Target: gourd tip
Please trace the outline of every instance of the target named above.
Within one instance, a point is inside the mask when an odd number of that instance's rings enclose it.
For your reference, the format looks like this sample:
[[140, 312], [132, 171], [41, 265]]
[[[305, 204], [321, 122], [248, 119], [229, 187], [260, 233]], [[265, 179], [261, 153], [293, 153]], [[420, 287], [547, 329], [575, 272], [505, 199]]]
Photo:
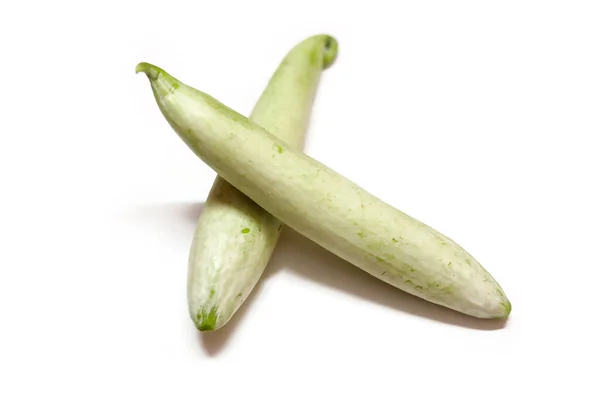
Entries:
[[219, 315], [218, 309], [215, 307], [211, 307], [210, 311], [204, 308], [199, 311], [198, 312], [193, 319], [197, 329], [201, 332], [215, 331], [218, 328], [217, 323]]
[[336, 39], [332, 36], [328, 35], [324, 35], [323, 62], [323, 69], [329, 68], [335, 61], [337, 57], [338, 53], [338, 43]]
[[505, 312], [505, 313], [504, 317], [507, 318], [510, 314], [512, 310], [512, 305], [511, 303], [507, 298], [502, 304], [504, 308]]
[[165, 72], [163, 70], [149, 63], [144, 62], [140, 62], [136, 67], [136, 73], [138, 73], [142, 72], [146, 74], [150, 80], [154, 80], [158, 78], [159, 75], [163, 72]]

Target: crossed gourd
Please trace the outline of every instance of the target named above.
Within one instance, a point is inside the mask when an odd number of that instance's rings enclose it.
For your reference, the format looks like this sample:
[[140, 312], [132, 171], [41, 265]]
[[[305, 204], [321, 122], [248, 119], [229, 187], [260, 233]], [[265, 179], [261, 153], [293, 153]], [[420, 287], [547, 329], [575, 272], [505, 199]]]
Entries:
[[206, 94], [186, 85], [156, 66], [146, 63], [139, 63], [135, 71], [146, 73], [159, 108], [172, 128], [194, 153], [218, 174], [197, 224], [189, 257], [187, 294], [190, 317], [199, 331], [217, 330], [228, 322], [250, 294], [267, 266], [284, 224], [345, 260], [395, 287], [433, 303], [479, 318], [507, 318], [511, 311], [511, 304], [497, 282], [467, 251], [442, 233], [398, 210], [325, 165], [302, 152], [304, 138], [322, 71], [336, 62], [338, 42], [329, 35], [317, 35], [300, 42], [285, 56], [248, 119]]

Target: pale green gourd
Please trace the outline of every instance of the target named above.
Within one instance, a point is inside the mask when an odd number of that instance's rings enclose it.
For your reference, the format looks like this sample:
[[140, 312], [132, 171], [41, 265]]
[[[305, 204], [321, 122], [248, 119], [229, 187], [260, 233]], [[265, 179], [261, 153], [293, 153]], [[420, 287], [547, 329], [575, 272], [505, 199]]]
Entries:
[[[267, 265], [278, 239], [282, 225], [279, 221], [220, 177], [217, 177], [210, 192], [196, 227], [189, 258], [187, 294], [190, 317], [200, 331], [216, 330], [226, 324], [246, 299], [259, 280]], [[295, 148], [302, 148], [321, 73], [333, 63], [337, 54], [337, 42], [332, 36], [318, 35], [309, 38], [295, 46], [285, 57], [269, 82], [249, 118], [271, 132]]]
[[157, 67], [146, 63], [140, 63], [136, 70], [148, 76], [159, 108], [171, 126], [192, 151], [221, 176], [265, 210], [301, 234], [372, 275], [402, 290], [429, 301], [472, 316], [483, 318], [505, 318], [511, 313], [511, 304], [497, 282], [466, 250], [440, 232], [394, 208], [335, 171], [279, 139], [261, 127], [206, 94], [184, 84]]

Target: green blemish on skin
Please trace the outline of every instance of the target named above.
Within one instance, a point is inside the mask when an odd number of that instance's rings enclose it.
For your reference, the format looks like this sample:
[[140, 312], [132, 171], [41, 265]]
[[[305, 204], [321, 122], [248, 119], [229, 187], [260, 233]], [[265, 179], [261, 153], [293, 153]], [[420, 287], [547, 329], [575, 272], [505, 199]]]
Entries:
[[236, 297], [237, 298], [241, 298], [242, 296], [242, 292], [239, 292]]
[[470, 266], [471, 266], [471, 261], [468, 259], [466, 259], [466, 263]]
[[250, 229], [249, 228], [245, 228], [241, 230], [242, 235], [243, 234], [246, 234], [250, 232]]
[[415, 289], [418, 290], [423, 290], [423, 287], [421, 286], [417, 286], [419, 285], [415, 286]]
[[381, 276], [385, 275], [385, 271], [384, 271], [380, 274]]
[[378, 262], [384, 262], [384, 259], [378, 256], [375, 257]]
[[446, 246], [446, 242], [442, 242], [440, 243], [444, 246]]
[[433, 281], [429, 283], [428, 282], [427, 289], [431, 289], [434, 288], [438, 290], [440, 294], [447, 294], [451, 293], [452, 289], [452, 286], [450, 286], [442, 288], [440, 283], [435, 281]]
[[212, 299], [214, 297], [215, 293], [215, 289], [213, 288], [212, 287], [209, 294], [209, 298]]
[[206, 331], [211, 331], [215, 329], [218, 316], [218, 311], [216, 307], [212, 307], [208, 313], [206, 309], [200, 310], [197, 314], [195, 324], [198, 330], [203, 332]]
[[363, 238], [365, 238], [367, 235], [363, 232], [359, 232], [357, 233], [358, 237]]
[[283, 148], [280, 146], [279, 145], [275, 145], [275, 147], [278, 153], [281, 154], [283, 153]]
[[406, 279], [405, 284], [412, 285], [412, 281], [411, 280], [407, 280]]
[[394, 238], [392, 238], [392, 240], [394, 243], [398, 243], [398, 240]]
[[416, 271], [415, 268], [410, 265], [411, 264], [406, 263], [402, 263], [402, 267], [405, 269], [407, 269], [411, 272], [415, 272]]
[[447, 267], [451, 267], [452, 263], [451, 261], [450, 262], [449, 261], [447, 265], [449, 266]]

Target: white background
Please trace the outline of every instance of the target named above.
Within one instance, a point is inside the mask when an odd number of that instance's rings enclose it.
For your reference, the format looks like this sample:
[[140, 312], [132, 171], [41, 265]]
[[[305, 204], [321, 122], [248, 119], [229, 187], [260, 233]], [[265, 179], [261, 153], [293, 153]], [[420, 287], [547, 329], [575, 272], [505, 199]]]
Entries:
[[[485, 399], [545, 398], [549, 395], [582, 399], [598, 399], [598, 298], [599, 262], [600, 6], [597, 1], [442, 1], [394, 2], [250, 1], [234, 3], [225, 1], [5, 2], [0, 8], [1, 57], [0, 136], [0, 399], [175, 399], [440, 398]], [[133, 72], [138, 61], [149, 61], [247, 115], [283, 56], [296, 42], [316, 33], [332, 33], [340, 42], [338, 62], [323, 75], [305, 151], [407, 213], [435, 227], [466, 247], [501, 283], [514, 307], [507, 324], [476, 320], [411, 297], [371, 277], [287, 229], [260, 286], [230, 324], [217, 333], [201, 336], [188, 318], [185, 291], [187, 260], [193, 228], [215, 175], [172, 132], [156, 107], [146, 78]]]

